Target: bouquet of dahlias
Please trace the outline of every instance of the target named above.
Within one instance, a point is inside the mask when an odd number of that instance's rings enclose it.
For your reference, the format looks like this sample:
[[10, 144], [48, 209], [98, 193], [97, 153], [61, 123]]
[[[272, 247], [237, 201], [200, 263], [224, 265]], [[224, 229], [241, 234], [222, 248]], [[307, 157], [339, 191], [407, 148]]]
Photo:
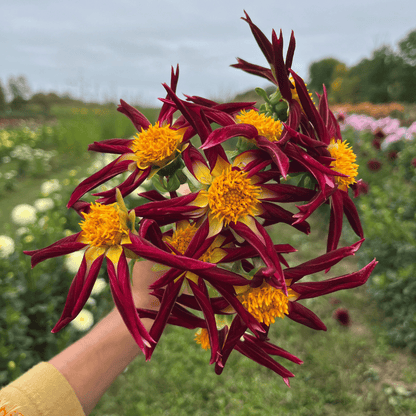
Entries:
[[[84, 220], [80, 224], [81, 231], [42, 249], [28, 252], [33, 266], [46, 259], [84, 249], [85, 253], [79, 270], [72, 283], [62, 316], [51, 332], [58, 332], [76, 317], [89, 297], [98, 273], [105, 258], [113, 299], [127, 327], [148, 361], [167, 323], [197, 330], [196, 340], [206, 349], [211, 348], [210, 364], [215, 364], [215, 372], [220, 375], [231, 352], [235, 350], [279, 374], [288, 385], [292, 374], [270, 356], [278, 356], [300, 364], [301, 360], [269, 341], [268, 332], [275, 319], [284, 317], [317, 330], [326, 330], [324, 323], [299, 301], [358, 286], [365, 283], [376, 264], [375, 260], [357, 272], [321, 281], [301, 283], [305, 276], [329, 269], [345, 257], [353, 255], [364, 241], [362, 227], [354, 204], [349, 195], [349, 188], [356, 191], [358, 171], [353, 151], [342, 139], [338, 122], [329, 109], [325, 88], [316, 108], [303, 80], [291, 69], [295, 46], [293, 33], [284, 59], [282, 33], [279, 38], [273, 30], [270, 42], [246, 14], [245, 19], [271, 68], [265, 68], [239, 59], [234, 67], [267, 79], [276, 85], [276, 91], [269, 97], [264, 90], [256, 89], [265, 102], [257, 109], [254, 102], [235, 102], [222, 104], [196, 96], [187, 96], [184, 101], [176, 95], [178, 69], [172, 69], [170, 85], [163, 84], [167, 92], [156, 123], [152, 125], [142, 113], [122, 100], [117, 110], [129, 117], [138, 132], [134, 138], [105, 140], [91, 144], [88, 150], [119, 155], [115, 160], [79, 184], [69, 200], [68, 207], [76, 210]], [[278, 223], [289, 224], [296, 232], [311, 233], [307, 218], [323, 204], [330, 204], [327, 253], [291, 268], [282, 255], [296, 251], [289, 243], [274, 244], [268, 232]], [[165, 273], [149, 287], [151, 294], [160, 300], [160, 311], [135, 309], [130, 285], [131, 263], [141, 259], [152, 260]], [[139, 206], [127, 208], [122, 198], [136, 191], [145, 180], [151, 180], [154, 189], [138, 194], [149, 201]], [[92, 195], [98, 197], [93, 204], [80, 199], [95, 188], [127, 171], [131, 173], [118, 186]], [[359, 238], [356, 243], [347, 247], [338, 248], [344, 215]], [[238, 137], [236, 151], [224, 151], [223, 142]], [[151, 318], [155, 322], [148, 333], [139, 318]], [[297, 202], [298, 212], [292, 213], [281, 205]], [[284, 182], [290, 177], [299, 176], [300, 180], [297, 186]], [[191, 192], [181, 192], [185, 183]]]

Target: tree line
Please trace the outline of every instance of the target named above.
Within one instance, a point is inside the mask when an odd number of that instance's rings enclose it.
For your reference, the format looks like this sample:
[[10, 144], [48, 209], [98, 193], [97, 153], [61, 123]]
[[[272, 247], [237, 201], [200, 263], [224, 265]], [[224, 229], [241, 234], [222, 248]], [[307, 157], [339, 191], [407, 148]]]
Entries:
[[363, 59], [356, 65], [349, 68], [346, 64], [334, 58], [328, 58], [312, 63], [309, 67], [309, 76], [308, 89], [322, 94], [322, 83], [327, 87], [329, 99], [332, 103], [357, 103], [361, 102], [382, 103], [393, 102], [416, 103], [416, 29], [398, 43], [397, 51], [389, 46], [384, 45], [374, 51], [371, 57]]
[[4, 87], [0, 79], [0, 116], [16, 116], [35, 115], [50, 116], [50, 111], [52, 106], [57, 104], [62, 105], [84, 105], [83, 101], [75, 99], [68, 94], [59, 95], [54, 92], [45, 93], [39, 92], [33, 94], [26, 77], [22, 75], [17, 77], [11, 76]]

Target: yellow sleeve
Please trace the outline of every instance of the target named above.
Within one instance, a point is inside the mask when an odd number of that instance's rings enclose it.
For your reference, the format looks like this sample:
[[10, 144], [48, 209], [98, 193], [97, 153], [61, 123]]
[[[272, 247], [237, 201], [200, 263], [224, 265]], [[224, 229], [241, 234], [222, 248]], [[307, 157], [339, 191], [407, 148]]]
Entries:
[[51, 364], [47, 362], [41, 362], [29, 370], [7, 386], [0, 390], [0, 404], [7, 403], [5, 407], [9, 411], [15, 409], [23, 416], [85, 416], [81, 405], [71, 386], [63, 375]]

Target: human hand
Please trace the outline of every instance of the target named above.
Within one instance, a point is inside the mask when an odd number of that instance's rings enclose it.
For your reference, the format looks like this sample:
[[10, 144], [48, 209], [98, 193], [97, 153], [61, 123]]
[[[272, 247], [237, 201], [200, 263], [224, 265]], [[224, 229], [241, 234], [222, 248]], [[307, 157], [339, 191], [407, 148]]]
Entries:
[[148, 287], [164, 274], [161, 272], [155, 272], [151, 270], [155, 263], [147, 260], [142, 261], [138, 261], [134, 264], [132, 280], [132, 292], [134, 303], [136, 308], [158, 310], [160, 305], [159, 300], [154, 296], [150, 295], [151, 290]]

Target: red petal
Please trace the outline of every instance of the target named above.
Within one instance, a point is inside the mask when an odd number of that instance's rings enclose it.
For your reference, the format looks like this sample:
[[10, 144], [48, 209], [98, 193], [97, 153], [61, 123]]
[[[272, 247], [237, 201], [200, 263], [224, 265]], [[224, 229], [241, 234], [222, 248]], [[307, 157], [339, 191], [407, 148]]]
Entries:
[[206, 140], [200, 148], [200, 149], [204, 150], [218, 145], [222, 143], [231, 138], [241, 136], [249, 139], [253, 139], [257, 137], [258, 133], [257, 129], [253, 126], [248, 124], [233, 124], [217, 129], [210, 133]]
[[310, 227], [308, 223], [304, 221], [304, 222], [293, 224], [295, 221], [293, 214], [277, 205], [266, 202], [263, 202], [262, 205], [265, 211], [259, 216], [266, 220], [263, 224], [264, 227], [281, 222], [291, 225], [295, 228], [302, 232], [306, 234], [310, 234]]
[[[154, 339], [156, 343], [158, 342], [168, 321], [168, 319], [176, 300], [183, 282], [183, 276], [175, 283], [170, 283], [165, 290], [158, 313], [150, 331], [150, 336]], [[146, 348], [146, 360], [150, 360], [152, 354], [156, 346], [156, 344], [150, 348]]]
[[274, 360], [265, 352], [257, 345], [251, 340], [247, 338], [243, 341], [238, 341], [235, 347], [236, 350], [247, 357], [261, 365], [262, 365], [270, 369], [284, 378], [294, 377], [294, 374], [278, 363]]
[[255, 220], [257, 228], [264, 240], [264, 242], [246, 225], [239, 222], [230, 224], [230, 227], [234, 229], [238, 235], [242, 237], [251, 245], [255, 248], [266, 265], [267, 269], [263, 271], [263, 275], [270, 278], [269, 284], [286, 292], [286, 287], [279, 259], [274, 249], [273, 243], [269, 236], [262, 226]]
[[141, 322], [135, 306], [131, 289], [129, 271], [126, 258], [124, 252], [120, 257], [117, 266], [117, 272], [113, 264], [107, 257], [107, 269], [109, 277], [110, 286], [114, 301], [126, 326], [142, 352], [145, 353], [145, 348], [144, 339], [149, 343], [154, 343], [154, 341]]
[[221, 294], [234, 309], [244, 322], [247, 326], [254, 334], [263, 333], [265, 332], [263, 328], [259, 322], [245, 309], [238, 299], [232, 286], [228, 285], [213, 284], [214, 288]]
[[120, 99], [120, 104], [117, 109], [117, 110], [125, 115], [131, 120], [138, 131], [141, 132], [142, 129], [146, 130], [150, 125], [151, 124], [145, 116], [135, 108], [128, 104], [124, 101]]
[[228, 333], [224, 344], [222, 350], [222, 355], [220, 360], [216, 363], [215, 370], [216, 374], [221, 374], [226, 363], [237, 342], [238, 342], [247, 329], [247, 326], [243, 320], [237, 315], [233, 320]]
[[286, 269], [282, 272], [284, 272], [285, 279], [292, 279], [292, 284], [296, 282], [305, 276], [308, 275], [320, 272], [336, 264], [344, 258], [351, 255], [354, 255], [355, 253], [360, 247], [364, 239], [363, 239], [351, 245], [352, 246], [343, 247], [320, 256], [314, 259], [301, 264], [295, 267]]
[[237, 57], [238, 64], [234, 64], [230, 66], [242, 70], [248, 73], [264, 78], [273, 83], [277, 85], [277, 82], [273, 75], [272, 71], [270, 69], [250, 63], [242, 59], [238, 58]]
[[207, 324], [207, 328], [209, 336], [211, 349], [211, 354], [210, 365], [217, 361], [217, 355], [219, 352], [219, 345], [218, 332], [215, 319], [214, 313], [212, 309], [207, 290], [205, 294], [195, 283], [189, 280], [189, 284], [202, 312], [203, 312]]
[[282, 176], [286, 178], [289, 168], [289, 159], [285, 153], [276, 144], [271, 142], [264, 137], [260, 136], [256, 138], [256, 142], [259, 148], [267, 152], [275, 164], [279, 169]]
[[118, 158], [103, 168], [99, 171], [87, 178], [78, 185], [73, 192], [67, 205], [68, 209], [85, 194], [108, 180], [111, 179], [121, 173], [127, 171], [128, 167], [132, 162], [129, 160], [118, 162], [119, 158]]
[[274, 29], [272, 32], [273, 56], [273, 60], [271, 63], [274, 69], [275, 75], [278, 82], [280, 92], [283, 98], [290, 103], [292, 100], [292, 96], [290, 84], [288, 76], [288, 71], [284, 62], [283, 53], [283, 40], [282, 31], [280, 31], [280, 36], [278, 39]]
[[95, 142], [88, 146], [88, 150], [93, 151], [104, 153], [121, 154], [132, 153], [130, 146], [133, 141], [132, 139], [108, 139], [99, 142]]
[[163, 241], [163, 236], [159, 227], [156, 222], [152, 220], [145, 219], [141, 221], [139, 231], [139, 236], [147, 240], [156, 246], [163, 250], [167, 247]]
[[297, 92], [303, 109], [307, 116], [309, 120], [314, 126], [319, 138], [325, 143], [330, 143], [330, 137], [328, 136], [328, 132], [320, 115], [314, 105], [310, 97], [304, 82], [293, 70], [289, 69], [289, 70], [292, 75], [295, 82]]
[[132, 173], [125, 181], [118, 185], [116, 187], [106, 191], [98, 193], [94, 193], [93, 196], [101, 196], [102, 198], [97, 199], [97, 202], [104, 204], [111, 204], [116, 202], [116, 188], [118, 188], [122, 196], [123, 197], [127, 196], [136, 189], [146, 180], [149, 175], [151, 171], [151, 167], [149, 167], [143, 171], [136, 169]]
[[208, 263], [180, 255], [174, 255], [162, 250], [140, 237], [130, 233], [131, 244], [124, 244], [123, 246], [138, 255], [152, 261], [182, 270], [195, 272], [202, 271], [206, 269], [214, 268], [215, 264]]
[[287, 359], [297, 364], [303, 364], [303, 361], [297, 357], [291, 354], [287, 351], [269, 342], [260, 340], [257, 338], [249, 334], [244, 334], [244, 339], [250, 339], [253, 343], [257, 345], [265, 352], [270, 355], [276, 355]]
[[286, 56], [286, 60], [285, 65], [287, 70], [291, 68], [293, 59], [293, 57], [296, 45], [294, 34], [293, 30], [292, 29], [289, 45]]
[[244, 10], [245, 16], [242, 20], [246, 21], [249, 25], [253, 35], [257, 43], [267, 60], [269, 64], [273, 64], [273, 50], [271, 42], [267, 38], [264, 34], [252, 21], [248, 14]]
[[51, 332], [54, 333], [58, 332], [76, 317], [82, 309], [90, 295], [99, 272], [104, 258], [104, 254], [94, 260], [90, 268], [87, 268], [87, 262], [84, 256], [79, 270], [73, 280], [70, 287], [64, 309], [60, 318], [54, 327]]
[[343, 215], [343, 199], [341, 194], [343, 191], [338, 190], [334, 192], [331, 198], [331, 204], [330, 219], [328, 235], [327, 248], [327, 253], [337, 248], [342, 231]]
[[378, 262], [375, 259], [359, 271], [349, 274], [319, 282], [297, 283], [291, 285], [291, 288], [301, 296], [296, 300], [318, 297], [340, 290], [354, 288], [362, 285], [366, 282], [374, 268]]
[[87, 246], [87, 245], [76, 241], [81, 232], [80, 232], [64, 238], [44, 248], [36, 250], [28, 251], [23, 251], [24, 254], [31, 256], [31, 265], [33, 269], [38, 263], [50, 258], [57, 257], [75, 252], [80, 250]]
[[364, 235], [358, 212], [353, 201], [352, 201], [347, 192], [342, 192], [342, 193], [344, 214], [345, 214], [350, 224], [354, 231], [359, 237], [363, 238]]
[[[235, 262], [236, 261], [248, 258], [257, 257], [258, 253], [253, 247], [248, 244], [237, 248], [223, 248], [223, 250], [227, 252], [227, 256], [222, 259], [221, 263]], [[280, 245], [274, 245], [274, 250], [275, 248], [276, 253], [287, 253], [296, 252], [297, 250], [288, 244], [282, 244]]]
[[318, 330], [322, 330], [326, 331], [327, 329], [324, 323], [320, 319], [317, 315], [316, 315], [310, 310], [301, 304], [297, 302], [289, 302], [289, 312], [287, 316], [294, 321], [313, 329]]

